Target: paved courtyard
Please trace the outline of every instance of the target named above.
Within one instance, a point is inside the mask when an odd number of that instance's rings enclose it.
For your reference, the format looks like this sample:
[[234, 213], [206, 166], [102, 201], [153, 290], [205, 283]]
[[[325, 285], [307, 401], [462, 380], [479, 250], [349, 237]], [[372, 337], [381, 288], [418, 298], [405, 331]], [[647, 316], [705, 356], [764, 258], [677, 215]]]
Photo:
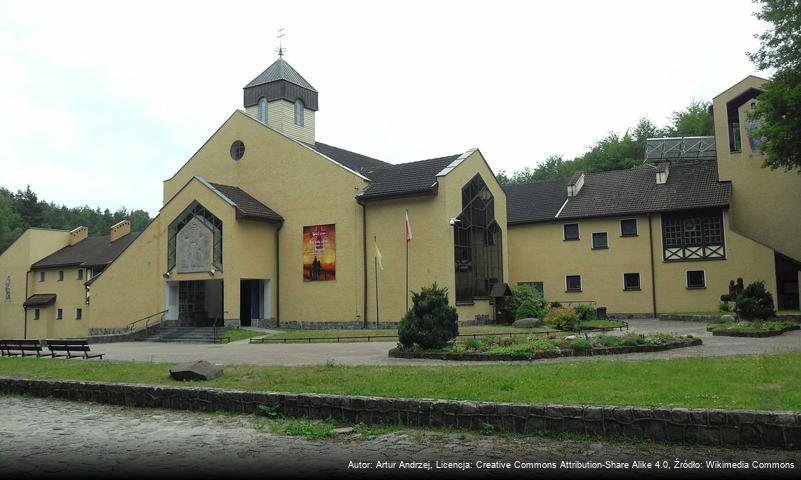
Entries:
[[[794, 463], [795, 469], [772, 470], [776, 476], [797, 475], [801, 457], [799, 451], [742, 450], [737, 449], [589, 440], [563, 440], [535, 437], [488, 436], [467, 432], [429, 432], [405, 429], [370, 437], [347, 435], [318, 440], [272, 433], [268, 427], [260, 429], [257, 417], [242, 415], [230, 416], [155, 409], [139, 409], [47, 399], [0, 396], [0, 468], [5, 476], [101, 476], [135, 474], [176, 474], [189, 477], [209, 477], [229, 473], [265, 476], [282, 475], [321, 477], [345, 473], [359, 477], [383, 473], [375, 470], [348, 470], [348, 462], [369, 462], [374, 468], [377, 462], [429, 462], [433, 470], [383, 470], [394, 477], [399, 474], [466, 473], [470, 476], [495, 477], [516, 474], [529, 477], [550, 473], [571, 473], [556, 469], [488, 469], [477, 472], [475, 462], [554, 462], [558, 466], [561, 461], [602, 462], [664, 461], [672, 468], [675, 460], [703, 464], [707, 461]], [[437, 462], [470, 462], [473, 467], [465, 472], [435, 468]], [[619, 476], [622, 472], [642, 476], [644, 469], [594, 471], [592, 476]], [[686, 473], [710, 474], [694, 469]], [[741, 472], [754, 475], [754, 468]], [[572, 473], [590, 473], [582, 468]]]
[[[180, 344], [145, 342], [132, 342], [95, 345], [92, 349], [106, 354], [105, 360], [128, 360], [150, 362], [180, 362], [201, 359], [220, 364], [282, 365], [286, 366], [322, 364], [332, 360], [338, 364], [347, 365], [390, 365], [407, 364], [464, 365], [480, 365], [484, 362], [459, 362], [432, 360], [389, 359], [387, 352], [396, 345], [389, 342], [330, 343], [250, 344], [246, 340], [229, 344], [220, 345], [202, 344]], [[704, 345], [661, 352], [543, 360], [537, 362], [584, 361], [598, 359], [613, 361], [678, 358], [692, 356], [719, 356], [745, 354], [793, 352], [801, 351], [801, 331], [789, 332], [777, 337], [761, 338], [745, 338], [713, 336], [705, 330], [707, 324], [702, 322], [680, 321], [665, 321], [650, 319], [630, 320], [630, 331], [641, 333], [672, 332], [685, 335], [690, 334], [703, 339]], [[499, 331], [512, 331], [511, 327], [499, 327]]]

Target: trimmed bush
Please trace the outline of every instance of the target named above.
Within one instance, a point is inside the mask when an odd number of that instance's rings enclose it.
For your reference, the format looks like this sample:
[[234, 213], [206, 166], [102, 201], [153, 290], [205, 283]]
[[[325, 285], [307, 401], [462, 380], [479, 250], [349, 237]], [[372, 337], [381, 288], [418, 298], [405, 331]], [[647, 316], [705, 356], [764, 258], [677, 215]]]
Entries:
[[746, 319], [758, 319], [765, 320], [776, 316], [772, 294], [766, 290], [764, 282], [762, 280], [749, 284], [736, 299], [736, 305], [742, 317]]
[[555, 301], [550, 303], [551, 308], [561, 308], [562, 306], [561, 302], [557, 301]]
[[458, 336], [458, 315], [456, 309], [448, 304], [447, 287], [440, 287], [435, 283], [430, 287], [423, 287], [419, 293], [412, 292], [413, 302], [413, 308], [402, 318], [398, 329], [399, 341], [403, 347], [408, 348], [417, 345], [425, 349], [441, 348]]
[[581, 321], [592, 320], [596, 318], [596, 314], [595, 309], [588, 305], [580, 304], [573, 308], [576, 313]]
[[578, 316], [574, 310], [565, 308], [553, 308], [546, 314], [544, 319], [545, 323], [559, 330], [574, 331], [578, 329], [579, 323]]
[[[533, 289], [528, 285], [522, 285], [512, 288], [512, 296], [506, 307], [514, 315], [515, 321], [524, 318], [542, 318], [547, 310], [548, 304], [537, 291]], [[517, 313], [522, 305], [527, 302], [534, 308], [534, 312], [529, 311], [527, 316], [519, 316]]]
[[541, 312], [530, 302], [527, 300], [522, 302], [515, 312], [515, 319], [520, 320], [526, 318], [539, 318]]
[[586, 339], [581, 338], [573, 341], [569, 344], [570, 348], [577, 351], [587, 351], [593, 349], [590, 341]]

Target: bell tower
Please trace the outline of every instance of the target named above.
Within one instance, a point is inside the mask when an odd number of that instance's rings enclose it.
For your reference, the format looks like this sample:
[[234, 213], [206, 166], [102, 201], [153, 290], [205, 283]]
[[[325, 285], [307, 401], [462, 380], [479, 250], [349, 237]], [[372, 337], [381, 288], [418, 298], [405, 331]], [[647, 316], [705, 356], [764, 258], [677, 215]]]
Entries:
[[265, 70], [244, 87], [244, 105], [246, 113], [273, 129], [298, 141], [313, 145], [315, 141], [315, 113], [318, 109], [318, 91], [296, 71], [283, 57], [283, 49], [279, 48], [279, 58]]

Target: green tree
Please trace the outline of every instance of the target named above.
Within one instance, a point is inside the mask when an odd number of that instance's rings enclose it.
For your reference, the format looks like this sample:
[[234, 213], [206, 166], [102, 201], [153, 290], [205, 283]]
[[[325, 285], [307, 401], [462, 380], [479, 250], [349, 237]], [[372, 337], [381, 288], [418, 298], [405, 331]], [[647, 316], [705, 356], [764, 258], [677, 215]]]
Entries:
[[714, 125], [713, 118], [709, 111], [711, 103], [707, 101], [697, 100], [693, 100], [689, 106], [682, 110], [673, 112], [672, 117], [672, 123], [661, 136], [679, 137], [698, 136], [710, 136], [714, 135]]
[[764, 166], [774, 169], [783, 168], [787, 171], [797, 169], [801, 174], [801, 0], [755, 0], [760, 6], [760, 10], [753, 15], [768, 23], [770, 27], [764, 32], [754, 36], [760, 40], [760, 48], [755, 52], [748, 53], [748, 57], [760, 70], [775, 69], [775, 74], [760, 97], [753, 115], [761, 123], [754, 134], [761, 139], [761, 148], [765, 156]]

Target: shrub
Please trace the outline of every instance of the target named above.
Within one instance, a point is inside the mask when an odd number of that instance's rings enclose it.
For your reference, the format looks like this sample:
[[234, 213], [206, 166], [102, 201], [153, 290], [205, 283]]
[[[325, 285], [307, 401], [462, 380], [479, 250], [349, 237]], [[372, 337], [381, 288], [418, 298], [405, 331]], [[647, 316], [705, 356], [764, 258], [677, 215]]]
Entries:
[[419, 293], [412, 291], [413, 307], [402, 319], [398, 327], [399, 340], [403, 347], [408, 348], [416, 344], [425, 349], [439, 348], [451, 341], [458, 335], [458, 315], [456, 309], [448, 304], [447, 288], [438, 286], [436, 282], [430, 287], [423, 287]]
[[732, 311], [731, 307], [728, 302], [721, 302], [719, 307], [719, 311], [724, 312], [730, 312]]
[[571, 349], [578, 351], [586, 351], [591, 350], [592, 346], [590, 341], [586, 339], [581, 338], [572, 341], [569, 345]]
[[573, 308], [576, 313], [581, 321], [587, 320], [591, 320], [596, 318], [596, 312], [590, 305], [580, 304]]
[[631, 334], [623, 337], [622, 344], [626, 346], [636, 346], [645, 343], [645, 338], [641, 335], [635, 334]]
[[556, 301], [550, 303], [551, 308], [561, 308], [562, 306], [562, 305], [560, 302]]
[[606, 347], [612, 346], [616, 346], [621, 344], [621, 340], [619, 337], [613, 336], [602, 335], [595, 338], [598, 345]]
[[766, 290], [764, 281], [758, 281], [748, 285], [736, 299], [736, 306], [743, 318], [748, 319], [759, 319], [764, 320], [776, 316], [772, 294]]
[[466, 350], [473, 350], [477, 351], [482, 349], [483, 345], [483, 343], [479, 340], [475, 338], [470, 338], [464, 341], [464, 346]]
[[518, 320], [526, 318], [540, 318], [542, 312], [535, 307], [532, 303], [527, 300], [521, 303], [515, 312], [515, 319]]
[[545, 316], [545, 323], [552, 326], [557, 329], [562, 330], [574, 331], [578, 329], [579, 322], [577, 314], [574, 310], [565, 308], [552, 308]]
[[[541, 319], [544, 315], [547, 309], [548, 304], [537, 291], [533, 290], [529, 285], [522, 285], [512, 288], [512, 296], [506, 307], [514, 314], [515, 321], [524, 318], [536, 318]], [[520, 307], [527, 302], [534, 308], [534, 312], [528, 311], [529, 315], [520, 317], [517, 313]]]

